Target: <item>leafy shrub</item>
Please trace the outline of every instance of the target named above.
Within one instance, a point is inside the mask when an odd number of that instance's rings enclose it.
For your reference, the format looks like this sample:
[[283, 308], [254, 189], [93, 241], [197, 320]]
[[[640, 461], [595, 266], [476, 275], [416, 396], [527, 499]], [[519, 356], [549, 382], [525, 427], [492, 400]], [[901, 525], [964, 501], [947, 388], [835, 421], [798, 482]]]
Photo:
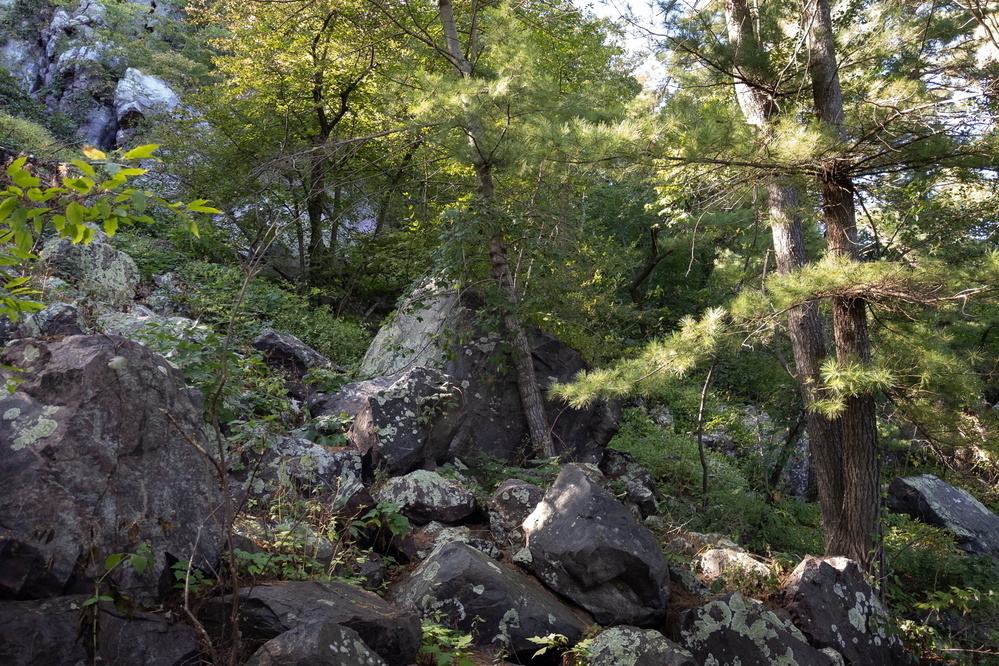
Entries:
[[39, 158], [49, 160], [67, 161], [77, 156], [74, 152], [67, 149], [65, 143], [56, 137], [46, 128], [34, 121], [12, 115], [4, 110], [0, 110], [0, 144], [10, 149], [34, 155]]

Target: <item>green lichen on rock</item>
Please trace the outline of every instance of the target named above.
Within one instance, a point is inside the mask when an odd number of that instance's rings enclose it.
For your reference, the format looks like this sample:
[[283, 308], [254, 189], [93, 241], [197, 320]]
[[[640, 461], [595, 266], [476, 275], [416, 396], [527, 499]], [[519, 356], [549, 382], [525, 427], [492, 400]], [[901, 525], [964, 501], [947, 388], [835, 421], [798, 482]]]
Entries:
[[[58, 423], [54, 420], [46, 417], [53, 415], [60, 410], [58, 406], [47, 406], [42, 409], [42, 414], [32, 424], [19, 423], [22, 419], [15, 417], [11, 426], [17, 434], [13, 440], [11, 448], [16, 451], [21, 450], [43, 438], [47, 437], [54, 433], [58, 427]], [[5, 411], [4, 419], [7, 419], [7, 415], [13, 412], [21, 413], [16, 407]]]

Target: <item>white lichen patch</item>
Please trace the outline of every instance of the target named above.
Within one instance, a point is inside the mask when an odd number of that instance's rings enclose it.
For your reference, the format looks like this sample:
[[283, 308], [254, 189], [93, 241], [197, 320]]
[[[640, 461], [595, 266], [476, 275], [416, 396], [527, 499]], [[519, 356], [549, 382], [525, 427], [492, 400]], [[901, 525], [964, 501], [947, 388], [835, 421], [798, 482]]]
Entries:
[[484, 585], [475, 585], [471, 588], [473, 593], [477, 595], [481, 595], [484, 593], [485, 589]]
[[3, 420], [13, 420], [17, 418], [20, 414], [20, 409], [15, 407], [16, 408], [10, 408], [5, 411], [3, 415]]
[[37, 360], [40, 355], [39, 349], [30, 345], [25, 348], [23, 354], [23, 358], [25, 362], [29, 363]]
[[11, 448], [16, 451], [21, 450], [54, 433], [58, 426], [57, 421], [45, 417], [52, 416], [60, 410], [59, 406], [50, 406], [43, 407], [42, 414], [34, 423], [22, 423], [23, 419], [14, 419], [11, 426], [17, 434], [13, 441]]

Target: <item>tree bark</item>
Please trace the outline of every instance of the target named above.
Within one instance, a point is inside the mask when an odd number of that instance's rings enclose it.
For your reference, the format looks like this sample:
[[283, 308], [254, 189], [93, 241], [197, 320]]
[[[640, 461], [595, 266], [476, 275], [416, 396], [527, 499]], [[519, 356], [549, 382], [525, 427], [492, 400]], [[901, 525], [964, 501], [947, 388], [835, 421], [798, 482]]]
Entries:
[[[810, 452], [823, 520], [827, 548], [842, 519], [841, 434], [838, 425], [810, 407], [821, 397], [820, 367], [826, 356], [825, 336], [816, 303], [807, 303], [788, 312], [787, 326], [797, 373], [796, 379], [806, 410], [806, 428], [809, 435]], [[746, 0], [727, 0], [726, 5], [726, 20], [730, 45], [733, 49], [734, 85], [739, 104], [747, 123], [757, 127], [763, 141], [772, 140], [778, 108], [771, 91], [766, 88], [767, 70], [766, 53], [753, 29], [753, 16]], [[808, 263], [796, 188], [781, 182], [776, 175], [766, 178], [769, 217], [778, 272], [787, 276]]]
[[[556, 453], [551, 436], [543, 398], [537, 381], [530, 344], [522, 322], [517, 313], [518, 297], [505, 246], [503, 230], [499, 228], [491, 234], [486, 248], [490, 258], [493, 280], [505, 296], [507, 303], [502, 314], [509, 341], [513, 349], [515, 375], [522, 407], [524, 411], [535, 455], [546, 458], [556, 457]], [[484, 133], [480, 118], [470, 114], [466, 119], [465, 131], [468, 137], [477, 183], [478, 195], [489, 214], [495, 198], [495, 188], [491, 163], [483, 148]], [[446, 51], [459, 79], [474, 78], [473, 66], [463, 52], [457, 29], [451, 0], [437, 0], [445, 39]], [[475, 39], [474, 33], [468, 39]]]
[[[871, 392], [848, 397], [841, 417], [843, 490], [841, 518], [826, 538], [826, 555], [848, 556], [867, 570], [875, 559], [879, 514], [879, 494], [875, 398]], [[829, 0], [803, 0], [803, 18], [807, 31], [813, 99], [817, 117], [845, 141], [843, 100], [834, 45]], [[855, 262], [859, 261], [854, 190], [848, 162], [835, 158], [824, 164], [820, 177], [823, 217], [825, 225], [828, 251], [831, 255]], [[841, 364], [871, 364], [871, 352], [865, 300], [859, 298], [833, 298], [833, 328], [837, 360]]]

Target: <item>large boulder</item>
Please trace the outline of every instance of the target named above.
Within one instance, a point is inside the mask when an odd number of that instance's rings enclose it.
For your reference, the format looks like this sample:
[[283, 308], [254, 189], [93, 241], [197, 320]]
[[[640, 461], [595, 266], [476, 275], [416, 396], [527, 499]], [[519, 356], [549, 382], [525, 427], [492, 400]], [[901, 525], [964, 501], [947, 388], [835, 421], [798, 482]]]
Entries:
[[999, 558], [999, 516], [990, 511], [967, 491], [949, 484], [930, 474], [894, 479], [889, 486], [887, 504], [890, 510], [908, 515], [927, 524], [944, 528], [954, 533], [957, 545], [966, 552], [977, 555], [986, 555]]
[[834, 666], [835, 662], [830, 656], [809, 645], [804, 636], [790, 621], [782, 619], [758, 601], [744, 598], [737, 592], [717, 599], [687, 613], [681, 629], [681, 642], [693, 655], [697, 664], [740, 664], [744, 666], [772, 666], [779, 664], [798, 666]]
[[522, 574], [501, 565], [479, 551], [463, 543], [450, 543], [441, 546], [391, 592], [391, 598], [404, 607], [412, 609], [424, 616], [460, 630], [472, 633], [475, 644], [507, 649], [519, 659], [526, 660], [540, 647], [531, 638], [562, 634], [573, 645], [582, 637], [588, 623]]
[[280, 635], [261, 646], [247, 662], [245, 666], [315, 666], [319, 665], [354, 666], [383, 666], [387, 663], [369, 648], [355, 631], [328, 621], [320, 621], [303, 624]]
[[624, 625], [608, 629], [602, 632], [593, 639], [588, 648], [589, 655], [584, 662], [587, 666], [672, 666], [698, 666], [689, 652], [670, 640], [654, 629], [640, 629], [636, 627]]
[[[0, 380], [17, 379], [16, 392], [0, 396], [0, 487], [5, 489], [0, 511], [0, 599], [32, 599], [94, 590], [96, 579], [139, 602], [152, 602], [173, 585], [171, 566], [180, 559], [210, 571], [221, 554], [223, 499], [210, 462], [200, 450], [209, 449], [200, 411], [193, 406], [182, 376], [159, 356], [140, 345], [115, 336], [74, 336], [56, 340], [24, 340], [11, 343], [0, 357]], [[135, 552], [144, 547], [148, 548], [153, 564], [142, 575], [125, 563], [108, 573], [103, 568], [107, 555]]]
[[[328, 622], [340, 625], [356, 632], [360, 639], [391, 666], [403, 666], [414, 662], [421, 643], [421, 628], [419, 618], [411, 612], [395, 608], [373, 593], [343, 582], [311, 580], [261, 585], [239, 591], [240, 631], [243, 637], [252, 640], [269, 640], [309, 622]], [[231, 596], [212, 598], [204, 612], [204, 622], [211, 632], [224, 631], [232, 603]]]
[[781, 590], [782, 604], [813, 647], [820, 648], [832, 648], [843, 656], [847, 666], [903, 666], [910, 662], [897, 635], [889, 635], [884, 631], [888, 624], [888, 615], [876, 593], [868, 583], [860, 567], [854, 562], [845, 558], [820, 558], [808, 556], [800, 563], [783, 584]]
[[390, 474], [405, 474], [429, 460], [443, 462], [455, 429], [451, 415], [460, 398], [459, 390], [450, 378], [438, 371], [422, 367], [417, 367], [398, 376], [389, 387], [372, 395], [361, 407], [348, 433], [348, 440], [364, 455], [370, 455], [374, 464], [385, 469]]
[[114, 665], [139, 664], [146, 666], [194, 666], [201, 663], [198, 635], [191, 626], [167, 619], [163, 615], [145, 612], [122, 613], [108, 603], [84, 607], [89, 598], [85, 595], [72, 595], [43, 600], [0, 602], [0, 662], [6, 666], [64, 666], [70, 664], [99, 663]]
[[343, 368], [335, 368], [329, 359], [307, 345], [294, 335], [267, 328], [253, 340], [254, 347], [264, 353], [265, 363], [272, 369], [281, 373], [286, 379], [286, 388], [293, 397], [304, 400], [311, 392], [304, 380], [309, 371], [316, 369], [334, 369], [343, 373]]
[[306, 497], [320, 495], [329, 503], [336, 507], [342, 506], [348, 499], [363, 488], [361, 456], [356, 450], [345, 448], [331, 449], [302, 438], [277, 436], [270, 439], [262, 451], [250, 450], [242, 452], [239, 467], [231, 471], [232, 480], [251, 496], [273, 496], [291, 491]]
[[90, 329], [76, 306], [67, 303], [57, 302], [47, 306], [39, 312], [26, 315], [17, 323], [12, 337], [25, 338], [48, 336], [79, 335], [90, 333]]
[[519, 544], [524, 538], [521, 526], [526, 518], [531, 514], [544, 497], [545, 491], [539, 487], [519, 479], [508, 479], [495, 490], [488, 503], [490, 530], [497, 543], [504, 546]]
[[89, 302], [106, 304], [112, 309], [123, 309], [133, 301], [140, 281], [140, 274], [134, 261], [126, 254], [99, 239], [87, 244], [73, 243], [67, 240], [52, 239], [43, 246], [40, 256], [49, 271], [53, 274], [73, 282]]
[[434, 521], [451, 524], [458, 523], [472, 515], [477, 507], [474, 494], [456, 482], [445, 478], [435, 472], [424, 470], [417, 470], [404, 476], [390, 479], [385, 485], [374, 493], [374, 498], [380, 502], [392, 503], [399, 506], [399, 512], [417, 523], [427, 523]]
[[354, 417], [368, 404], [368, 400], [388, 390], [400, 377], [401, 373], [368, 380], [348, 383], [343, 386], [335, 393], [314, 393], [308, 399], [307, 404], [313, 417], [335, 416], [344, 415]]
[[135, 68], [129, 67], [122, 78], [118, 80], [115, 90], [113, 106], [116, 120], [120, 130], [116, 140], [120, 144], [126, 143], [128, 136], [128, 130], [138, 127], [143, 119], [172, 111], [180, 104], [180, 98], [164, 80], [142, 72]]
[[664, 555], [651, 532], [645, 527], [610, 493], [593, 480], [578, 465], [568, 465], [560, 474], [541, 502], [523, 523], [535, 573], [546, 585], [588, 610], [600, 625], [630, 624], [642, 627], [656, 627], [663, 621], [670, 596], [668, 567]]

